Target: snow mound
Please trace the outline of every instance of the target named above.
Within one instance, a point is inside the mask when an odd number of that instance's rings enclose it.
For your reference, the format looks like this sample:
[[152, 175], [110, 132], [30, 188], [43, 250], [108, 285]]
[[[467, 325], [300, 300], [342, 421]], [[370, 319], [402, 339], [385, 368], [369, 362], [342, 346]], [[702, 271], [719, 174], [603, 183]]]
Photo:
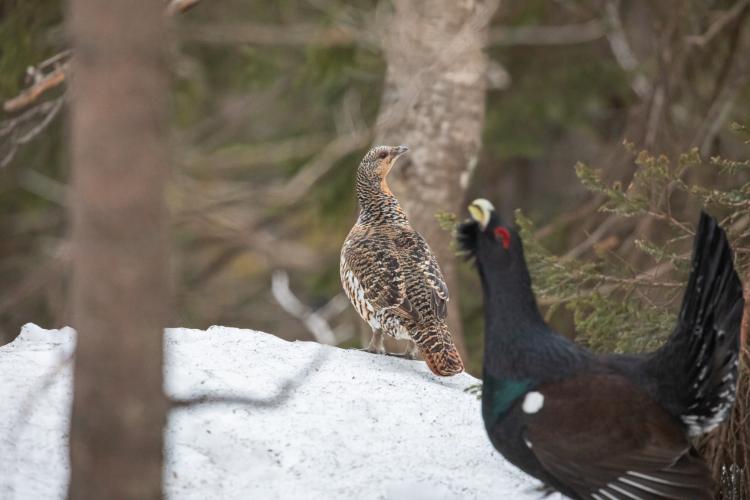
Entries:
[[[172, 410], [166, 433], [166, 491], [171, 499], [431, 499], [516, 499], [539, 498], [535, 482], [503, 460], [486, 439], [477, 399], [463, 390], [478, 381], [465, 373], [447, 379], [433, 376], [423, 363], [321, 345], [310, 342], [288, 342], [261, 332], [213, 326], [207, 330], [166, 329], [166, 390], [172, 397], [217, 396], [252, 397], [258, 404], [206, 404]], [[67, 441], [72, 390], [72, 368], [68, 360], [76, 339], [73, 329], [46, 330], [30, 323], [13, 342], [0, 348], [0, 451], [4, 469], [0, 475], [0, 497], [10, 499], [65, 498], [68, 475]]]

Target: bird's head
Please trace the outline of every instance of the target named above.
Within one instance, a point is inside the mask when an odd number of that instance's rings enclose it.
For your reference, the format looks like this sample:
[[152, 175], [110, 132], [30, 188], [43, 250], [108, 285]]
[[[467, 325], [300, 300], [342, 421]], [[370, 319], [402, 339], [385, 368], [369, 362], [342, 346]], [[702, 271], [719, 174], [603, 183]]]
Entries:
[[485, 369], [490, 373], [500, 369], [496, 362], [503, 348], [495, 340], [502, 336], [513, 335], [521, 339], [528, 333], [545, 327], [544, 319], [539, 312], [531, 284], [531, 277], [524, 257], [523, 246], [519, 232], [511, 225], [505, 224], [491, 203], [485, 199], [476, 199], [468, 207], [470, 217], [458, 227], [456, 236], [460, 247], [468, 259], [474, 258], [481, 283], [485, 306]]
[[484, 198], [478, 198], [467, 207], [471, 218], [459, 225], [456, 235], [459, 247], [468, 257], [483, 258], [491, 258], [495, 263], [510, 262], [519, 248], [520, 242], [518, 233], [513, 227], [504, 224], [492, 203]]
[[361, 161], [359, 168], [359, 173], [364, 175], [369, 178], [377, 178], [381, 180], [385, 179], [390, 170], [395, 163], [397, 159], [408, 151], [408, 147], [404, 145], [396, 146], [381, 146], [372, 147]]

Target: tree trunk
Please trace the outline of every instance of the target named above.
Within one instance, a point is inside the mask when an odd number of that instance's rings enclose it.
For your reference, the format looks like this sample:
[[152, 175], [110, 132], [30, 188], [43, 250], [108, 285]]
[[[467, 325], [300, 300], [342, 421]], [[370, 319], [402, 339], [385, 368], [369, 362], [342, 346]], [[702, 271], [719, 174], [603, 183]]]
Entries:
[[464, 196], [478, 157], [485, 111], [487, 59], [483, 51], [488, 25], [497, 5], [495, 0], [394, 0], [395, 12], [384, 27], [385, 56], [387, 63], [386, 82], [377, 126], [377, 141], [382, 144], [404, 144], [409, 146], [410, 154], [390, 174], [389, 183], [407, 213], [411, 223], [427, 240], [438, 259], [451, 293], [448, 315], [449, 325], [462, 356], [466, 354], [458, 306], [456, 260], [449, 245], [452, 236], [439, 226], [435, 215], [441, 212], [463, 213]]
[[169, 299], [166, 216], [163, 196], [169, 161], [167, 118], [168, 78], [165, 60], [167, 36], [161, 2], [150, 0], [70, 0], [69, 26], [75, 53], [71, 117], [73, 257], [72, 298], [73, 325], [78, 331], [73, 409], [70, 439], [72, 474], [68, 497], [77, 500], [112, 498], [156, 499], [162, 496], [163, 431], [167, 410], [162, 381], [162, 344]]

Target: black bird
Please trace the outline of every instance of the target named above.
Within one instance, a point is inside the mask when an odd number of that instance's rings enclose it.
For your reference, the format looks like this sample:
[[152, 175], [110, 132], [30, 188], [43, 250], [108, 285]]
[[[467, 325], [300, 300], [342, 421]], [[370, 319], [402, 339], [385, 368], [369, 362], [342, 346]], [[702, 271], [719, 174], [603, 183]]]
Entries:
[[690, 444], [689, 438], [708, 432], [727, 418], [735, 401], [740, 325], [743, 303], [741, 284], [733, 265], [732, 254], [725, 233], [711, 216], [702, 212], [694, 243], [692, 269], [675, 329], [665, 344], [654, 352], [642, 355], [598, 355], [554, 332], [544, 321], [536, 304], [519, 234], [513, 227], [503, 224], [489, 201], [481, 199], [473, 202], [469, 209], [472, 218], [458, 227], [458, 245], [476, 261], [481, 279], [485, 308], [485, 344], [482, 399], [482, 417], [491, 442], [509, 461], [551, 488], [575, 499], [712, 499], [713, 484], [708, 468]]

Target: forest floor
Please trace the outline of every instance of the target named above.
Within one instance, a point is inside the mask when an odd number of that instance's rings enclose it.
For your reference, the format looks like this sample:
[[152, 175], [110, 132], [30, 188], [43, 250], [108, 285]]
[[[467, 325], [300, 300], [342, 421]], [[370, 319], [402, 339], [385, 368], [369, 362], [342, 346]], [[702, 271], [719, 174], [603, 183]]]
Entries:
[[[169, 498], [182, 499], [431, 499], [520, 499], [541, 498], [535, 489], [537, 483], [504, 461], [488, 442], [481, 419], [478, 399], [463, 390], [478, 381], [465, 373], [449, 378], [434, 377], [423, 363], [304, 342], [288, 342], [262, 332], [212, 326], [209, 330], [168, 329], [166, 333], [166, 389], [174, 399], [199, 396], [251, 398], [254, 403], [208, 403], [172, 410], [166, 434], [166, 490]], [[71, 363], [65, 361], [73, 350], [75, 333], [72, 329], [46, 330], [29, 323], [12, 343], [0, 348], [0, 456], [2, 460], [0, 495], [2, 499], [64, 499], [68, 470], [67, 440], [72, 392]]]

